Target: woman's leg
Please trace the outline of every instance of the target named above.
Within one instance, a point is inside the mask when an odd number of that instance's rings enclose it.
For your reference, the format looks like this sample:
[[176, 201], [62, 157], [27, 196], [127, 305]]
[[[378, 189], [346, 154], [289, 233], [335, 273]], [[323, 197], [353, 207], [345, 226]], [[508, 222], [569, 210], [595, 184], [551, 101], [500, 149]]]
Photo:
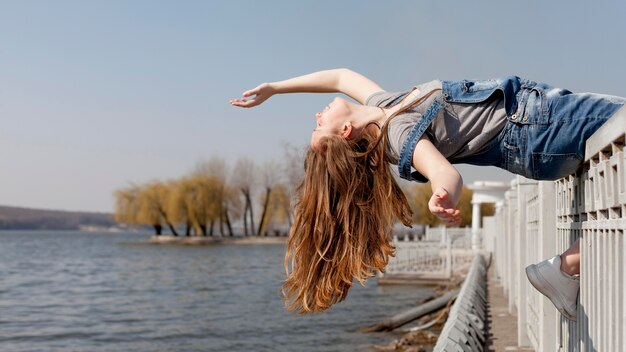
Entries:
[[570, 275], [576, 275], [580, 274], [580, 252], [579, 239], [578, 239], [560, 256], [561, 260], [560, 270]]

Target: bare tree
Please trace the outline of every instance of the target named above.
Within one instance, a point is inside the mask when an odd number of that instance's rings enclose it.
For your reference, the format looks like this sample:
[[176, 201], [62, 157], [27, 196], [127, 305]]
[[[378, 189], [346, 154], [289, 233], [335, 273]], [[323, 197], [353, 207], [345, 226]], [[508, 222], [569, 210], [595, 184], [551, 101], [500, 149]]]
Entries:
[[234, 187], [230, 186], [226, 186], [224, 193], [223, 205], [224, 209], [223, 214], [223, 219], [226, 225], [228, 230], [229, 236], [233, 237], [233, 233], [231, 217], [235, 218], [239, 218], [242, 213], [242, 206], [241, 199], [239, 196], [239, 191]]
[[[297, 147], [285, 142], [283, 146], [284, 151], [283, 166], [285, 178], [285, 182], [287, 197], [289, 199], [294, 199], [298, 187], [301, 183], [304, 177], [304, 172], [303, 161], [306, 148], [301, 147]], [[287, 219], [290, 227], [292, 224], [293, 217], [292, 206], [290, 203], [287, 207]]]
[[226, 161], [222, 158], [218, 156], [213, 156], [207, 160], [203, 160], [196, 163], [194, 171], [191, 173], [195, 176], [209, 176], [214, 177], [221, 181], [226, 180], [228, 173], [228, 166]]
[[261, 179], [265, 192], [264, 196], [262, 198], [263, 204], [262, 213], [259, 224], [257, 232], [257, 236], [261, 236], [263, 228], [267, 219], [266, 218], [267, 213], [269, 206], [270, 198], [272, 189], [280, 182], [281, 171], [275, 161], [271, 160], [266, 162], [263, 166], [261, 170]]
[[[283, 183], [281, 183], [274, 186], [269, 197], [269, 203], [265, 215], [265, 219], [261, 233], [266, 233], [274, 231], [278, 236], [281, 227], [284, 230], [284, 225], [288, 224], [291, 226], [289, 219], [290, 213], [290, 200], [288, 195], [287, 188]], [[266, 199], [261, 199], [264, 204]], [[276, 228], [277, 224], [280, 228]]]
[[[254, 183], [254, 178], [256, 171], [256, 167], [254, 162], [247, 158], [240, 158], [237, 162], [233, 170], [232, 182], [233, 186], [239, 190], [242, 194], [244, 199], [244, 209], [243, 213], [244, 233], [245, 237], [254, 233], [254, 223], [252, 199], [251, 195]], [[249, 221], [250, 227], [248, 224]]]
[[232, 227], [230, 223], [230, 218], [228, 213], [229, 209], [227, 205], [226, 196], [227, 194], [228, 180], [227, 176], [229, 172], [229, 166], [223, 158], [217, 156], [213, 156], [207, 161], [202, 161], [197, 164], [194, 173], [197, 176], [206, 176], [214, 178], [218, 181], [219, 186], [216, 191], [216, 199], [218, 206], [218, 217], [211, 222], [211, 227], [210, 232], [213, 233], [213, 222], [218, 221], [220, 233], [223, 237], [225, 234], [224, 226], [226, 225], [232, 237]]

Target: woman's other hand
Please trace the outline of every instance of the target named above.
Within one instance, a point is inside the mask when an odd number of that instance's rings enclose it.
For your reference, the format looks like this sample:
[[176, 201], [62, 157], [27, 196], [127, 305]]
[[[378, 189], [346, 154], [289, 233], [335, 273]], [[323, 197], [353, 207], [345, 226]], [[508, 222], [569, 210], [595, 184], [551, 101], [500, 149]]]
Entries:
[[448, 225], [460, 225], [461, 221], [460, 211], [454, 207], [454, 204], [449, 195], [447, 191], [443, 188], [437, 188], [431, 197], [428, 203], [429, 209], [431, 213], [438, 217], [439, 220]]
[[254, 88], [245, 92], [244, 92], [241, 99], [234, 99], [230, 100], [230, 104], [234, 106], [242, 107], [247, 108], [253, 107], [259, 105], [276, 93], [269, 83], [264, 83]]

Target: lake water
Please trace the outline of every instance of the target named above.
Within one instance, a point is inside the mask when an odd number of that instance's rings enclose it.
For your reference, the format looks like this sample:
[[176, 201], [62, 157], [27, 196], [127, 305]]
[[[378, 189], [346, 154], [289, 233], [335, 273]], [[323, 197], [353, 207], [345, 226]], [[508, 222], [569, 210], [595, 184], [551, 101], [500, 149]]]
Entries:
[[432, 293], [432, 289], [409, 286], [378, 286], [375, 279], [369, 280], [366, 287], [354, 286], [346, 301], [321, 314], [309, 316], [296, 316], [285, 311], [279, 291], [284, 275], [283, 263], [284, 245], [239, 245], [183, 246], [141, 244], [149, 238], [149, 234], [121, 234], [66, 232], [5, 232], [0, 232], [0, 350], [13, 352], [28, 351], [354, 351], [370, 351], [371, 344], [386, 344], [397, 336], [387, 333], [358, 333], [358, 328], [369, 325], [412, 306]]

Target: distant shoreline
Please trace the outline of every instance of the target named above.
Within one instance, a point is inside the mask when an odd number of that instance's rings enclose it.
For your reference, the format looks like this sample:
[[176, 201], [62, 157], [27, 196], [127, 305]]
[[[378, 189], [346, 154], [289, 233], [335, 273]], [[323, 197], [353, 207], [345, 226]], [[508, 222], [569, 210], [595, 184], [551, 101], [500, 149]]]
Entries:
[[126, 231], [126, 228], [117, 224], [114, 219], [113, 214], [105, 213], [70, 211], [39, 209], [5, 206], [0, 206], [0, 229], [5, 230], [25, 230], [44, 231], [48, 230], [102, 232], [117, 232]]
[[241, 237], [208, 237], [190, 236], [192, 237], [182, 236], [160, 235], [159, 236], [153, 235], [146, 241], [150, 244], [155, 244], [164, 245], [168, 244], [181, 245], [204, 245], [227, 244], [286, 244], [288, 237], [283, 236], [279, 237], [274, 236], [262, 237], [253, 236]]

